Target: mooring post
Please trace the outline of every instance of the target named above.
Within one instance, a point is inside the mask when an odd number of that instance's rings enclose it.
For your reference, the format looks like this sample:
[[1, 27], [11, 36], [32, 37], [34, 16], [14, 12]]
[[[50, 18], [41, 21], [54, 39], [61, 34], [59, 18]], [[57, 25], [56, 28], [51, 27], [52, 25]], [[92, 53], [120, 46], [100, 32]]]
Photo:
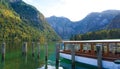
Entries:
[[71, 54], [72, 66], [72, 67], [70, 68], [75, 69], [75, 47], [74, 46], [76, 45], [72, 44], [71, 47]]
[[60, 44], [58, 43], [56, 43], [56, 69], [60, 68], [59, 67], [59, 56], [60, 48]]
[[1, 59], [3, 63], [5, 60], [5, 50], [6, 46], [5, 42], [3, 42], [2, 47], [1, 54], [2, 52], [2, 58]]
[[45, 69], [47, 69], [47, 65], [48, 55], [48, 46], [46, 42], [45, 45]]
[[34, 57], [34, 51], [35, 53], [34, 48], [35, 45], [34, 44], [36, 43], [32, 42], [32, 57]]
[[24, 42], [24, 43], [22, 47], [22, 54], [23, 56], [27, 56], [27, 42]]
[[39, 60], [40, 56], [40, 43], [38, 41], [37, 45], [38, 49], [37, 53], [38, 52], [37, 56]]
[[102, 45], [101, 44], [97, 44], [96, 46], [97, 54], [97, 59], [98, 69], [102, 69]]

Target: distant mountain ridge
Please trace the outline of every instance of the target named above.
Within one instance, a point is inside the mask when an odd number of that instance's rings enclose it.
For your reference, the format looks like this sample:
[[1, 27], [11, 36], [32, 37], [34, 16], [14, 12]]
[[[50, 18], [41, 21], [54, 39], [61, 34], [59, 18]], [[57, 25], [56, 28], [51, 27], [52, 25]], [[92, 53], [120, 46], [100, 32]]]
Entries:
[[64, 17], [57, 17], [53, 16], [48, 18], [46, 18], [48, 22], [53, 28], [57, 33], [59, 35], [64, 39], [70, 39], [68, 38], [75, 34], [83, 34], [89, 32], [101, 30], [107, 29], [107, 27], [118, 14], [120, 14], [120, 10], [106, 10], [108, 11], [98, 12], [94, 12], [89, 14], [83, 19], [79, 21], [75, 22], [73, 22], [68, 19]]
[[104, 11], [100, 13], [96, 12], [91, 13], [88, 15], [82, 20], [77, 22], [77, 26], [76, 26], [75, 30], [79, 31], [79, 29], [82, 30], [78, 33], [85, 33], [89, 32], [94, 31], [105, 29], [106, 29], [106, 26], [111, 22], [114, 17], [120, 13], [120, 11], [118, 10], [106, 10], [108, 11]]

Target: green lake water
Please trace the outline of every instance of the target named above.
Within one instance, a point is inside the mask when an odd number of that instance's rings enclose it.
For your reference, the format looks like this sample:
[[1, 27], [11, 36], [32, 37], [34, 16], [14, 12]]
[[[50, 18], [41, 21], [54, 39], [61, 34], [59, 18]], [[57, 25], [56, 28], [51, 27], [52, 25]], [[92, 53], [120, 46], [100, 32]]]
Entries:
[[[38, 60], [37, 54], [37, 50], [36, 52], [37, 48], [36, 47], [37, 47], [37, 43], [35, 43], [35, 56], [33, 58], [32, 55], [32, 49], [31, 45], [32, 45], [30, 41], [28, 44], [28, 49], [26, 58], [25, 56], [22, 56], [21, 47], [22, 49], [23, 42], [18, 43], [20, 44], [16, 43], [6, 42], [6, 51], [5, 60], [3, 63], [1, 60], [1, 56], [2, 56], [0, 53], [0, 69], [44, 69], [45, 63], [45, 51], [44, 47], [45, 49], [44, 45], [40, 45], [40, 57]], [[47, 63], [48, 69], [50, 69], [51, 67], [51, 69], [55, 68], [55, 42], [49, 42], [48, 45], [48, 59]], [[71, 69], [71, 61], [63, 58], [60, 58], [60, 64], [59, 62], [60, 69]], [[76, 61], [76, 69], [97, 69], [97, 67], [93, 66], [80, 63], [77, 63]], [[1, 50], [2, 41], [0, 44], [0, 52]]]

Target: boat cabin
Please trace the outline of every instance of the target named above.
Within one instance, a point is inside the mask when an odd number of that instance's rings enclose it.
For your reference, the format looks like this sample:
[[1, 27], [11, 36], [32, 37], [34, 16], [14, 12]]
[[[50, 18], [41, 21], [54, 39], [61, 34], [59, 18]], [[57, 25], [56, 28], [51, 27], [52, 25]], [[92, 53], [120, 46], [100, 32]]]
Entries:
[[102, 60], [114, 61], [118, 59], [120, 59], [120, 39], [116, 39], [118, 40], [91, 40], [77, 41], [62, 41], [63, 45], [62, 47], [62, 51], [60, 51], [61, 53], [70, 54], [71, 54], [71, 45], [74, 45], [75, 53], [75, 55], [80, 56], [82, 56], [92, 58], [97, 58], [96, 53], [97, 55], [96, 46], [100, 45], [98, 46], [101, 46], [102, 52]]

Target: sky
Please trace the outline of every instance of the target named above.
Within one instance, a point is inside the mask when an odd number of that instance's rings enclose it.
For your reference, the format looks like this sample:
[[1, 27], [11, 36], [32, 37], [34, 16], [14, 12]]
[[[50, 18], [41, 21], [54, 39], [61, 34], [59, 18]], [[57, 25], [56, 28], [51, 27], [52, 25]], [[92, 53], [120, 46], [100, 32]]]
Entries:
[[70, 19], [72, 21], [78, 21], [82, 19], [87, 15], [92, 12], [101, 12], [107, 10], [120, 10], [120, 0], [22, 0], [25, 2], [34, 6], [46, 17], [54, 16], [61, 17], [66, 17]]

